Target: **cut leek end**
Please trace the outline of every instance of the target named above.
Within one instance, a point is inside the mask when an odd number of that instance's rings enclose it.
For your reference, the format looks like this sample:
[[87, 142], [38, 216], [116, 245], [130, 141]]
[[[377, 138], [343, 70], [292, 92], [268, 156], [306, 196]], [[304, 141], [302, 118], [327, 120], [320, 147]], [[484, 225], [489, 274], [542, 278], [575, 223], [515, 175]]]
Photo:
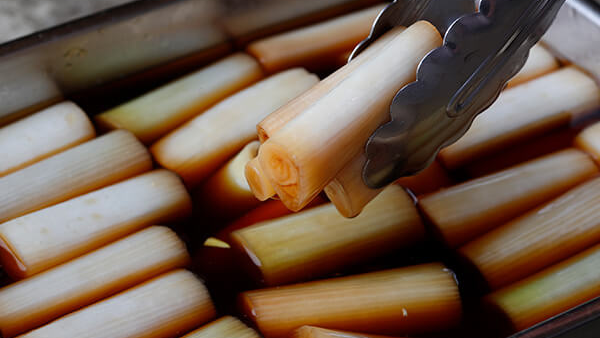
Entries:
[[324, 190], [328, 198], [332, 201], [339, 213], [343, 216], [347, 218], [352, 218], [357, 216], [362, 210], [362, 208], [358, 209], [354, 207], [347, 193], [344, 189], [343, 185], [335, 179], [334, 179], [326, 186]]
[[298, 167], [282, 146], [274, 143], [267, 142], [260, 147], [258, 156], [260, 165], [271, 182], [274, 190], [284, 204], [291, 210], [295, 212], [300, 210], [311, 201], [314, 196], [310, 196], [310, 198], [304, 198], [304, 196], [299, 196], [299, 186], [300, 172]]
[[252, 192], [257, 199], [261, 201], [264, 201], [274, 196], [275, 195], [275, 191], [262, 170], [258, 158], [254, 158], [247, 163], [245, 167], [245, 176], [249, 186]]
[[585, 151], [590, 154], [597, 164], [600, 164], [600, 123], [595, 123], [578, 134], [574, 142], [575, 146]]
[[260, 165], [266, 173], [277, 185], [286, 186], [290, 186], [298, 183], [300, 175], [298, 167], [294, 162], [285, 149], [279, 145], [268, 142], [260, 146], [259, 157]]
[[17, 255], [10, 247], [1, 235], [0, 238], [0, 261], [4, 270], [8, 274], [11, 279], [18, 280], [23, 279], [29, 277], [30, 273], [25, 264], [21, 261]]

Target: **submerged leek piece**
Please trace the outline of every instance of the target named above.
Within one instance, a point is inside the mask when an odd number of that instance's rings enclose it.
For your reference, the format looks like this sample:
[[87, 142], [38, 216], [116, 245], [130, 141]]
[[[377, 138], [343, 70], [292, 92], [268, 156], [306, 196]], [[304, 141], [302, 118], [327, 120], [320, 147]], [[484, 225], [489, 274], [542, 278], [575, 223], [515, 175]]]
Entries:
[[583, 150], [587, 152], [600, 164], [600, 122], [598, 122], [588, 127], [578, 134], [575, 140], [576, 146]]
[[540, 204], [557, 196], [594, 175], [598, 173], [598, 168], [589, 156], [577, 149], [567, 149], [502, 171], [457, 185], [420, 198], [419, 205], [445, 243], [452, 248], [457, 247]]
[[323, 97], [284, 126], [262, 145], [259, 151], [259, 159], [262, 167], [273, 183], [273, 187], [283, 202], [293, 211], [299, 210], [318, 194], [352, 158], [364, 149], [365, 142], [375, 129], [389, 118], [389, 106], [394, 95], [401, 87], [415, 78], [417, 66], [424, 55], [441, 44], [441, 38], [437, 30], [429, 22], [419, 21], [408, 28], [383, 47], [375, 56], [358, 67], [355, 71]]
[[468, 260], [481, 274], [486, 280], [489, 286], [493, 290], [526, 277], [550, 265], [558, 262], [575, 254], [600, 241], [600, 178], [596, 178], [571, 190], [552, 201], [520, 217], [493, 230], [460, 248], [460, 254]]
[[351, 49], [368, 36], [373, 22], [384, 6], [379, 5], [306, 27], [272, 36], [253, 42], [247, 48], [247, 52], [256, 57], [265, 70], [272, 73], [288, 68], [300, 66], [312, 69], [322, 69], [335, 63], [336, 57], [341, 53]]
[[257, 124], [257, 129], [259, 140], [263, 143], [273, 134], [316, 101], [321, 98], [353, 72], [355, 69], [378, 53], [385, 45], [403, 31], [405, 27], [395, 27], [378, 39], [370, 46], [350, 62], [345, 65], [293, 100], [279, 109], [270, 114]]
[[384, 189], [372, 189], [365, 184], [362, 178], [362, 170], [366, 162], [366, 155], [361, 151], [357, 156], [338, 173], [332, 181], [328, 183], [324, 190], [327, 196], [335, 206], [339, 213], [345, 217], [354, 217], [358, 215], [368, 203], [380, 193]]
[[[197, 268], [202, 274], [207, 276], [213, 282], [217, 281], [221, 285], [224, 283], [236, 283], [240, 282], [239, 273], [239, 258], [236, 251], [230, 246], [231, 240], [230, 235], [233, 231], [244, 228], [257, 223], [284, 216], [292, 213], [279, 200], [269, 200], [261, 204], [256, 208], [234, 221], [205, 241], [203, 246], [198, 250], [194, 260]], [[324, 201], [317, 197], [307, 208], [315, 205], [324, 203]]]
[[476, 118], [467, 133], [455, 143], [443, 149], [439, 155], [443, 163], [450, 168], [456, 168], [486, 154], [491, 153], [569, 122], [574, 115], [600, 105], [600, 89], [593, 79], [575, 67], [566, 67], [503, 92], [495, 103], [487, 110]]
[[154, 144], [151, 149], [156, 159], [161, 165], [178, 173], [189, 186], [194, 186], [203, 180], [245, 145], [256, 137], [255, 125], [266, 116], [305, 91], [318, 82], [318, 77], [300, 68], [295, 68], [272, 76], [228, 98], [185, 124]]
[[245, 177], [245, 172], [246, 164], [258, 154], [259, 141], [253, 141], [248, 144], [232, 159], [205, 181], [195, 195], [199, 200], [200, 207], [204, 212], [208, 212], [212, 215], [225, 215], [229, 218], [235, 217], [256, 207], [260, 202], [254, 195]]
[[0, 260], [6, 271], [14, 278], [25, 278], [85, 253], [149, 225], [158, 224], [185, 217], [191, 213], [191, 200], [184, 186], [176, 175], [166, 170], [156, 170], [70, 200], [0, 224]]
[[298, 329], [294, 332], [293, 338], [393, 338], [391, 337], [376, 335], [350, 332], [333, 330], [326, 329], [313, 326], [306, 325]]
[[508, 318], [512, 325], [514, 330], [522, 330], [551, 317], [596, 297], [600, 295], [600, 250], [600, 246], [597, 245], [558, 264], [552, 266], [540, 272], [525, 279], [489, 294], [484, 298], [485, 302], [501, 312]]
[[261, 333], [267, 338], [287, 337], [295, 330], [304, 325], [311, 325], [342, 330], [380, 334], [419, 333], [440, 331], [453, 327], [460, 322], [462, 315], [460, 294], [453, 273], [440, 263], [427, 264], [312, 282], [244, 292], [240, 299], [245, 314], [254, 321]]
[[53, 205], [71, 198], [150, 170], [152, 166], [152, 161], [150, 155], [144, 146], [130, 132], [118, 130], [84, 143], [22, 169], [0, 178], [0, 223], [36, 210]]
[[186, 335], [182, 338], [254, 338], [260, 338], [257, 332], [243, 323], [239, 320], [230, 316], [225, 316], [202, 327]]
[[530, 49], [529, 56], [525, 64], [521, 70], [508, 82], [507, 86], [512, 87], [531, 80], [554, 70], [560, 67], [558, 60], [544, 47], [540, 44], [536, 44]]
[[251, 190], [255, 197], [259, 200], [264, 201], [276, 194], [268, 178], [264, 173], [264, 172], [257, 157], [256, 157], [246, 163], [244, 175]]
[[[0, 289], [0, 331], [3, 337], [11, 337], [42, 325], [56, 318], [137, 284], [169, 270], [185, 266], [189, 261], [186, 247], [174, 232], [164, 227], [151, 227], [95, 251], [35, 276]], [[61, 337], [71, 337], [65, 334]]]
[[0, 153], [3, 157], [0, 161], [0, 177], [50, 156], [95, 137], [95, 131], [88, 117], [78, 106], [71, 102], [63, 102], [45, 109], [23, 119], [8, 125], [0, 129]]
[[567, 125], [549, 132], [543, 135], [521, 143], [516, 144], [498, 152], [483, 157], [461, 168], [461, 172], [463, 172], [470, 177], [478, 177], [487, 175], [519, 164], [528, 161], [562, 150], [573, 147], [573, 143], [577, 135], [581, 132], [581, 128], [575, 126]]
[[400, 186], [390, 186], [368, 205], [358, 217], [347, 219], [339, 215], [333, 205], [329, 204], [235, 231], [231, 236], [241, 253], [247, 256], [257, 281], [261, 281], [270, 286], [311, 279], [337, 270], [390, 252], [398, 248], [414, 245], [425, 238], [425, 230], [411, 197]]
[[222, 99], [255, 82], [262, 77], [262, 71], [259, 64], [251, 56], [241, 53], [237, 53], [230, 56], [141, 96], [96, 116], [95, 120], [102, 128], [111, 129], [123, 128], [131, 131], [143, 142], [148, 144], [187, 121]]
[[117, 338], [159, 338], [175, 336], [180, 333], [188, 331], [214, 318], [215, 310], [207, 290], [200, 280], [190, 272], [183, 270], [176, 270], [162, 275], [128, 290], [60, 318], [42, 327], [21, 336], [23, 338], [56, 338], [73, 337], [102, 338], [106, 337]]

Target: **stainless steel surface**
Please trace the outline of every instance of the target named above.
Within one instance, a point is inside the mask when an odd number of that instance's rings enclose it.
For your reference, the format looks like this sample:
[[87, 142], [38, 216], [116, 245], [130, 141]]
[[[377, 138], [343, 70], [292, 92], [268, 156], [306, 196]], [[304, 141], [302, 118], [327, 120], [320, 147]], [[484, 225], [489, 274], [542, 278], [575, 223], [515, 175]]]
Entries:
[[433, 24], [443, 36], [452, 23], [461, 16], [475, 11], [474, 0], [454, 0], [450, 1], [444, 0], [396, 0], [384, 8], [375, 21], [369, 35], [365, 40], [358, 44], [351, 54], [349, 60], [353, 58], [365, 49], [374, 41], [392, 28], [398, 26], [408, 26], [419, 20], [426, 20]]
[[374, 3], [370, 0], [141, 0], [134, 2], [19, 39], [0, 46], [0, 72], [2, 79], [0, 86], [0, 125], [61, 98], [96, 86], [103, 85], [181, 58], [223, 49], [248, 35], [260, 35], [264, 29], [295, 23], [299, 18], [325, 14], [330, 16], [342, 11]]
[[417, 80], [401, 89], [391, 104], [391, 120], [382, 126], [371, 136], [366, 146], [367, 162], [363, 171], [363, 181], [372, 188], [382, 187], [403, 176], [414, 175], [428, 166], [435, 158], [440, 149], [458, 140], [469, 128], [474, 118], [494, 102], [505, 85], [524, 65], [531, 47], [537, 42], [548, 28], [565, 0], [481, 0], [478, 12], [461, 16], [445, 33], [443, 46], [434, 50], [423, 59], [418, 69]]
[[593, 75], [600, 84], [600, 5], [594, 2], [585, 0], [567, 0], [563, 8], [559, 13], [554, 23], [543, 38], [543, 42], [552, 49], [555, 54], [583, 68]]
[[0, 43], [14, 39], [62, 23], [96, 12], [132, 1], [133, 0], [2, 0], [0, 3]]

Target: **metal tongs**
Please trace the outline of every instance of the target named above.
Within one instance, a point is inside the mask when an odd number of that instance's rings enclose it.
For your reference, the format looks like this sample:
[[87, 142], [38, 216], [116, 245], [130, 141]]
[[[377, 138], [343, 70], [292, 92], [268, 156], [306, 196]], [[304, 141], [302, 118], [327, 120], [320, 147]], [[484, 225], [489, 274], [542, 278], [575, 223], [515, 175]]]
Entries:
[[363, 180], [369, 187], [376, 188], [382, 187], [401, 177], [415, 174], [427, 167], [435, 158], [440, 149], [458, 140], [468, 129], [476, 116], [487, 108], [495, 101], [506, 84], [523, 66], [528, 57], [530, 48], [539, 41], [554, 19], [565, 0], [481, 0], [476, 10], [474, 0], [396, 0], [384, 9], [375, 21], [369, 36], [356, 47], [350, 58], [354, 57], [380, 36], [395, 26], [407, 26], [419, 20], [427, 20], [436, 26], [444, 38], [444, 44], [424, 57], [417, 70], [417, 80], [407, 85], [397, 93], [390, 107], [391, 121], [377, 128], [366, 144], [367, 161], [363, 169]]

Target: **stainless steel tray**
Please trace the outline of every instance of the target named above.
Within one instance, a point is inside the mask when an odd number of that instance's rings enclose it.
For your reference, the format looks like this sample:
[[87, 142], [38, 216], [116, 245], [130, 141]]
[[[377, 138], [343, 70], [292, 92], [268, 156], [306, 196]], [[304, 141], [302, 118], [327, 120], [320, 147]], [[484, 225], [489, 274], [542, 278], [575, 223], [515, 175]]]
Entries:
[[[78, 97], [85, 101], [87, 97], [98, 98], [105, 104], [122, 100], [127, 96], [150, 87], [216, 58], [254, 38], [372, 4], [374, 0], [139, 0], [132, 3], [105, 11], [0, 45], [0, 126], [30, 112], [67, 97]], [[553, 25], [542, 40], [556, 55], [585, 69], [600, 82], [600, 0], [567, 0]], [[600, 336], [600, 297], [512, 336], [511, 338], [576, 338]], [[126, 96], [114, 98], [125, 87]]]

